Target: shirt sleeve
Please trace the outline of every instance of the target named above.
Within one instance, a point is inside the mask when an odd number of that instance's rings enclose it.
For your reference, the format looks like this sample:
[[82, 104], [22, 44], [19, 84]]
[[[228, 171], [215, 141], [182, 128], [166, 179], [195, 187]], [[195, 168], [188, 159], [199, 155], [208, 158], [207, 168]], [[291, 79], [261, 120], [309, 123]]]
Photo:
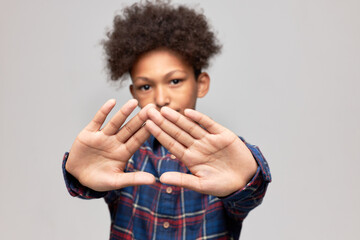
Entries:
[[232, 218], [240, 222], [246, 217], [251, 210], [260, 205], [265, 195], [268, 184], [271, 182], [271, 176], [269, 167], [267, 162], [263, 155], [258, 147], [247, 143], [241, 138], [249, 149], [257, 162], [258, 166], [257, 170], [254, 176], [250, 182], [242, 189], [224, 198], [221, 198], [228, 213]]
[[95, 191], [87, 187], [82, 185], [76, 178], [66, 171], [65, 167], [69, 154], [67, 151], [64, 155], [62, 165], [63, 174], [65, 182], [67, 189], [71, 196], [76, 197], [78, 197], [84, 199], [88, 199], [101, 198], [107, 195], [108, 192], [101, 192]]

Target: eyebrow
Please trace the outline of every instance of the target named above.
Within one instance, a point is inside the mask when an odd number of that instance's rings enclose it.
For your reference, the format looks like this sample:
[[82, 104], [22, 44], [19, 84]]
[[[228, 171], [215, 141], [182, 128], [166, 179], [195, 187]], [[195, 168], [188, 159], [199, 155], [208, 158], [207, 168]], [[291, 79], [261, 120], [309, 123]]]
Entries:
[[183, 73], [187, 75], [188, 74], [184, 71], [180, 70], [174, 70], [169, 72], [164, 76], [167, 78], [174, 74], [174, 73], [179, 72]]
[[[171, 71], [166, 74], [165, 74], [164, 78], [168, 78], [172, 75], [177, 72], [180, 72], [186, 74], [186, 76], [188, 75], [185, 71], [179, 70], [173, 70]], [[141, 80], [149, 82], [153, 81], [152, 80], [146, 77], [141, 76], [135, 77], [134, 81], [135, 80]]]

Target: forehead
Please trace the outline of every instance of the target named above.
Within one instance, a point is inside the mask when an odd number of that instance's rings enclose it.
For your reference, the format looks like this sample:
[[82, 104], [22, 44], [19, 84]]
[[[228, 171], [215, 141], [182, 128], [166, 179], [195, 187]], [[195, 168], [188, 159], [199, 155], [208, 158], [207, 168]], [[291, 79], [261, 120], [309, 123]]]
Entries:
[[132, 77], [136, 77], [136, 76], [144, 74], [159, 75], [163, 75], [168, 73], [171, 71], [177, 70], [187, 72], [191, 72], [192, 68], [184, 59], [181, 55], [173, 51], [163, 48], [159, 48], [161, 49], [156, 49], [145, 53], [139, 56], [133, 65], [131, 73]]

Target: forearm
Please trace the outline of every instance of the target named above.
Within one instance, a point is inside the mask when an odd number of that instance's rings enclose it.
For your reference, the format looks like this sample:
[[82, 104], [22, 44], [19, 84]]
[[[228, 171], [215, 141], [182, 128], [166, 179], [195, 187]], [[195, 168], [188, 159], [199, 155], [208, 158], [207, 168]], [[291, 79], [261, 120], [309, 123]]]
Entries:
[[268, 185], [271, 181], [271, 176], [269, 167], [267, 162], [258, 147], [250, 144], [241, 139], [246, 145], [248, 147], [257, 163], [258, 167], [255, 174], [249, 182], [243, 188], [236, 192], [222, 199], [223, 202], [230, 216], [235, 219], [241, 221], [245, 218], [250, 211], [260, 205], [265, 195]]
[[253, 179], [242, 189], [224, 198], [221, 198], [223, 202], [229, 216], [237, 221], [243, 221], [246, 216], [247, 216], [249, 212], [261, 204], [266, 192], [267, 187], [269, 182], [265, 180], [260, 168], [260, 166]]

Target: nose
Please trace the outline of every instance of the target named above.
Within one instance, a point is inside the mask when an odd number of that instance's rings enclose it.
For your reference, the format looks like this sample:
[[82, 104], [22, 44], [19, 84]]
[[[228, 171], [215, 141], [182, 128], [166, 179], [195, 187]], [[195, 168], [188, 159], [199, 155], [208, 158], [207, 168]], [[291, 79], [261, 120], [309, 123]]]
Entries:
[[159, 88], [158, 86], [155, 92], [155, 103], [158, 108], [160, 108], [164, 106], [168, 106], [170, 103], [170, 96], [168, 90], [167, 91], [166, 87], [160, 86]]

